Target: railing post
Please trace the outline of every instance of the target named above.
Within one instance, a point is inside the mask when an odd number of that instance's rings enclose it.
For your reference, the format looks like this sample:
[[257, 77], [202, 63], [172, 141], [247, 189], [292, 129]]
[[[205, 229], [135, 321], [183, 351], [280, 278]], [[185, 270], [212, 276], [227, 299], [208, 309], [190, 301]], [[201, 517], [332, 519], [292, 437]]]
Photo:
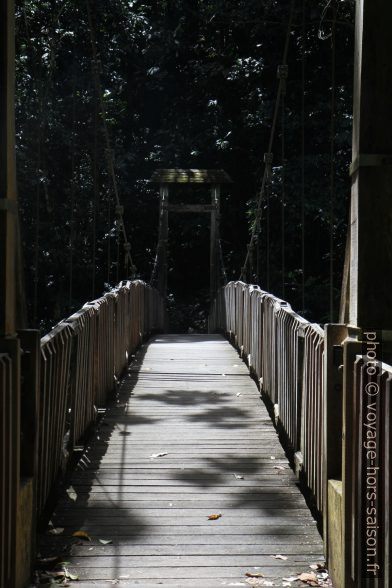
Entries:
[[350, 370], [347, 366], [347, 360], [351, 360], [351, 344], [358, 351], [357, 337], [360, 333], [359, 329], [341, 324], [326, 324], [325, 329], [324, 377], [323, 463], [324, 477], [323, 502], [323, 528], [325, 556], [334, 585], [338, 588], [346, 588], [343, 578], [344, 543], [347, 529], [347, 525], [344, 519], [344, 505], [347, 486], [347, 477], [344, 472], [348, 466], [347, 457], [347, 449], [344, 439], [348, 435], [345, 431], [349, 426], [347, 419], [347, 403], [350, 397], [347, 392], [350, 378], [349, 374]]
[[301, 442], [303, 419], [302, 405], [303, 395], [304, 367], [304, 351], [305, 341], [304, 337], [305, 335], [303, 327], [299, 327], [297, 331], [297, 373], [296, 392], [297, 396], [296, 401], [296, 441], [294, 449], [294, 458], [295, 470], [297, 477], [299, 477], [303, 464], [303, 457], [301, 451]]
[[342, 427], [342, 521], [341, 572], [342, 588], [358, 588], [352, 576], [352, 530], [353, 526], [352, 515], [353, 485], [352, 464], [354, 447], [352, 414], [354, 407], [354, 365], [357, 355], [362, 353], [362, 344], [357, 340], [350, 337], [343, 343], [343, 404]]
[[323, 520], [325, 554], [328, 558], [328, 480], [332, 479], [341, 481], [342, 475], [342, 421], [343, 399], [342, 393], [343, 375], [342, 369], [343, 359], [343, 352], [342, 343], [347, 336], [347, 327], [342, 324], [325, 324], [325, 333], [324, 372], [324, 420], [323, 425], [324, 447], [323, 457], [324, 479], [324, 491]]

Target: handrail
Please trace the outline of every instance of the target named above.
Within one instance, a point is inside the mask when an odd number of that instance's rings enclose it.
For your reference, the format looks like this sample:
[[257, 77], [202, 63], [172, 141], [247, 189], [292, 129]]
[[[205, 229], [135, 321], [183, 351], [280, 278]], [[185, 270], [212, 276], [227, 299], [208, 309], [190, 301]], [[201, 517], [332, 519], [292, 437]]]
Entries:
[[274, 409], [276, 418], [285, 435], [306, 483], [314, 495], [317, 508], [322, 513], [325, 486], [322, 455], [323, 449], [322, 423], [323, 419], [323, 366], [324, 332], [319, 325], [311, 323], [294, 312], [288, 303], [262, 290], [258, 286], [250, 285], [238, 281], [229, 283], [220, 290], [212, 306], [210, 318], [210, 331], [222, 330], [228, 334], [245, 358], [251, 371], [258, 381], [265, 398]]
[[164, 303], [158, 291], [140, 280], [121, 282], [115, 289], [96, 300], [87, 303], [78, 311], [57, 325], [41, 339], [41, 368], [38, 435], [37, 498], [38, 517], [43, 512], [49, 496], [66, 465], [69, 455], [77, 445], [81, 444], [86, 433], [96, 418], [97, 409], [105, 406], [108, 396], [115, 387], [115, 383], [128, 363], [128, 359], [147, 334], [164, 328]]
[[[325, 552], [334, 585], [338, 588], [363, 588], [367, 586], [390, 587], [391, 568], [390, 557], [392, 542], [389, 531], [392, 496], [391, 465], [392, 437], [390, 432], [392, 380], [392, 366], [379, 361], [377, 374], [378, 392], [375, 398], [367, 396], [368, 375], [361, 329], [350, 325], [328, 324], [323, 328], [308, 321], [294, 312], [288, 303], [254, 286], [239, 282], [230, 282], [219, 291], [211, 307], [209, 331], [223, 331], [242, 354], [258, 384], [267, 404], [274, 410], [276, 422], [286, 438], [287, 445], [294, 455], [296, 469], [313, 495], [316, 508], [322, 516]], [[368, 484], [374, 493], [373, 484], [378, 484], [371, 512], [378, 519], [372, 530], [377, 529], [377, 549], [372, 535], [368, 536], [369, 515], [364, 497], [369, 495]], [[373, 467], [366, 467], [369, 459], [368, 447], [375, 444], [364, 444], [368, 436], [364, 425], [367, 417], [376, 431], [377, 449]], [[371, 578], [378, 564], [380, 573], [378, 578]], [[365, 565], [370, 565], [367, 579]]]

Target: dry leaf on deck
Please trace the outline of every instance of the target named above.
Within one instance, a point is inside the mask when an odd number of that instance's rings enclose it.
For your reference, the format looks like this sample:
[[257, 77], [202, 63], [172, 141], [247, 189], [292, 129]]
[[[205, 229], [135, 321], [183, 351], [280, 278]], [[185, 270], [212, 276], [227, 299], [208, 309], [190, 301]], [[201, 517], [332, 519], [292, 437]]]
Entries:
[[208, 516], [208, 520], [216, 520], [222, 517], [222, 514], [218, 513], [219, 514], [212, 514]]
[[275, 559], [283, 560], [287, 560], [288, 559], [287, 556], [281, 555], [282, 554], [278, 554], [277, 555], [273, 555], [269, 556]]
[[310, 564], [309, 567], [314, 570], [316, 570], [319, 572], [327, 572], [325, 564], [320, 563], [316, 563], [314, 564]]
[[91, 541], [91, 539], [87, 532], [82, 530], [80, 530], [75, 532], [74, 531], [73, 536], [76, 537], [81, 538], [87, 540], [87, 541]]
[[107, 540], [103, 539], [99, 539], [99, 542], [104, 545], [112, 544], [112, 540], [110, 539]]
[[47, 531], [47, 534], [52, 535], [59, 535], [63, 533], [64, 532], [64, 528], [58, 527], [57, 528], [53, 527]]
[[153, 454], [148, 457], [153, 458], [157, 458], [162, 457], [168, 455], [168, 453], [166, 452], [160, 452], [162, 453]]
[[77, 494], [73, 487], [71, 485], [66, 491], [69, 498], [76, 502], [77, 499]]
[[244, 480], [244, 476], [243, 475], [235, 474], [234, 473], [234, 477], [239, 480]]
[[310, 586], [316, 587], [320, 585], [317, 578], [316, 574], [312, 572], [310, 573], [301, 573], [297, 578], [297, 579]]
[[253, 586], [259, 587], [260, 586], [270, 586], [273, 584], [271, 583], [266, 583], [266, 581], [262, 579], [258, 578], [247, 578], [245, 581], [248, 585]]
[[79, 580], [79, 576], [76, 574], [72, 574], [74, 573], [69, 572], [69, 570], [65, 569], [65, 572], [66, 578], [74, 581]]
[[254, 571], [256, 572], [251, 571], [250, 573], [249, 571], [244, 574], [248, 577], [255, 578], [259, 578], [264, 577], [264, 573]]

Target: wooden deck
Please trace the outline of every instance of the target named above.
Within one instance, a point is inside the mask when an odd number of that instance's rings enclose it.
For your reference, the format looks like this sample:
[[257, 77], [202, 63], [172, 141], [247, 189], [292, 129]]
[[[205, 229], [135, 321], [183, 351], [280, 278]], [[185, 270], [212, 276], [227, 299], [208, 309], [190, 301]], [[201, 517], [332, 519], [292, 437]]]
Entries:
[[[78, 587], [111, 585], [153, 587], [157, 586], [182, 587], [248, 586], [246, 572], [261, 572], [269, 586], [306, 586], [301, 582], [284, 580], [311, 570], [309, 564], [323, 561], [322, 541], [280, 444], [272, 423], [246, 367], [228, 342], [218, 335], [163, 335], [155, 337], [140, 350], [120, 388], [118, 399], [108, 410], [98, 432], [72, 477], [71, 485], [52, 519], [54, 526], [65, 529], [59, 536], [44, 536], [41, 546], [41, 555], [64, 554], [71, 570], [79, 575]], [[78, 530], [86, 530], [92, 541], [79, 540], [71, 535]], [[218, 520], [207, 520], [210, 514], [222, 514]], [[112, 541], [104, 546], [99, 540]], [[288, 559], [275, 559], [276, 554]]]

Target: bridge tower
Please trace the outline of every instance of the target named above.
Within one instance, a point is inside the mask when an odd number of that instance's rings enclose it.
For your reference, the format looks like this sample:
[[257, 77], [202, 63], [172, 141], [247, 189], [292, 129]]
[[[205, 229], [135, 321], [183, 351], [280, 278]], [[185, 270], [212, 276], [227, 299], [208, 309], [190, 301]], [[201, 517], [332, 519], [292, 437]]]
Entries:
[[[167, 291], [167, 278], [168, 268], [167, 264], [168, 244], [168, 233], [169, 229], [168, 218], [169, 212], [180, 213], [210, 213], [210, 301], [213, 301], [220, 284], [219, 238], [220, 216], [220, 193], [221, 185], [232, 181], [226, 172], [221, 170], [185, 169], [157, 169], [153, 175], [150, 182], [158, 183], [160, 187], [159, 231], [156, 264], [156, 278], [158, 289], [165, 298]], [[211, 204], [169, 204], [169, 186], [172, 184], [184, 185], [191, 184], [197, 185], [204, 184], [211, 185]]]
[[392, 298], [390, 288], [390, 278], [392, 271], [392, 114], [391, 106], [392, 84], [392, 38], [390, 27], [392, 16], [392, 4], [377, 0], [357, 0], [356, 4], [353, 131], [351, 175], [352, 180], [350, 226], [340, 320], [367, 329], [392, 330]]

